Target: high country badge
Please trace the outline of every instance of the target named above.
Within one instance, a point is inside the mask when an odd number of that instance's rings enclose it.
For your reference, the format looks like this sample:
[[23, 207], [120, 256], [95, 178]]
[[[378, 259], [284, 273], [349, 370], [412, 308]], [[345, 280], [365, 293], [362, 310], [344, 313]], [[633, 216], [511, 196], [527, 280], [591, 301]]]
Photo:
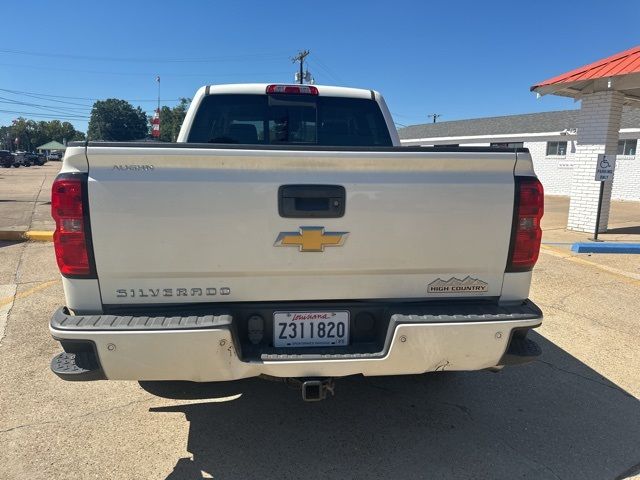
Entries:
[[488, 292], [488, 284], [481, 280], [468, 276], [462, 280], [455, 277], [453, 277], [445, 281], [439, 278], [435, 280], [428, 285], [428, 293], [434, 293], [446, 294], [449, 293], [469, 293]]

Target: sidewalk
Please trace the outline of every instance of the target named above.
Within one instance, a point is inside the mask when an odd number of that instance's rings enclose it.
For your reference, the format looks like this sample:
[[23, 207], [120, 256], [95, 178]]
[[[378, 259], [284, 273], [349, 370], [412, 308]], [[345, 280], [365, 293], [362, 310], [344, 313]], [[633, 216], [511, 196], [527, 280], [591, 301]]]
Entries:
[[[542, 222], [543, 236], [543, 244], [568, 244], [569, 249], [571, 244], [578, 242], [588, 242], [593, 236], [593, 232], [588, 233], [566, 230], [569, 206], [569, 197], [561, 196], [545, 196], [545, 210]], [[612, 201], [609, 222], [609, 231], [599, 234], [599, 239], [608, 242], [617, 242], [640, 243], [640, 202], [632, 202]]]
[[[569, 197], [545, 196], [545, 211], [542, 223], [543, 233], [541, 253], [553, 256], [559, 259], [567, 260], [575, 264], [595, 266], [619, 277], [624, 281], [640, 281], [640, 255], [628, 254], [608, 254], [604, 253], [590, 254], [572, 252], [571, 248], [574, 243], [581, 242], [590, 243], [594, 233], [577, 232], [566, 230], [566, 224], [569, 207]], [[599, 234], [599, 238], [605, 242], [640, 243], [640, 202], [630, 202], [612, 201], [608, 232]]]

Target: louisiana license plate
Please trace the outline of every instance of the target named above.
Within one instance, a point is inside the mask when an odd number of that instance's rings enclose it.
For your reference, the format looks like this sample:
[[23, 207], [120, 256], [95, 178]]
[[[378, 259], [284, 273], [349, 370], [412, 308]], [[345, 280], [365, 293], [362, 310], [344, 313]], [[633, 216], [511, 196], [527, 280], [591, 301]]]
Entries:
[[345, 311], [335, 312], [274, 312], [274, 347], [303, 347], [326, 346], [346, 346], [349, 342], [349, 312]]

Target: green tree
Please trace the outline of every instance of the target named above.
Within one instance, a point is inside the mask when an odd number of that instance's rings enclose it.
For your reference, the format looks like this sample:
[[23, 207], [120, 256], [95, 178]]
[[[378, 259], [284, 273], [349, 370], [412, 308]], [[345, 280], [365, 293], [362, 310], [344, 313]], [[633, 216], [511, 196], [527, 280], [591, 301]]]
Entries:
[[96, 101], [93, 106], [89, 123], [87, 135], [89, 139], [97, 140], [122, 141], [135, 140], [145, 138], [148, 134], [148, 122], [145, 114], [140, 107], [133, 107], [128, 101], [117, 99], [108, 99], [103, 101]]
[[61, 122], [58, 120], [47, 121], [38, 122], [39, 135], [41, 139], [39, 145], [53, 140], [62, 143], [68, 141], [84, 140], [85, 136], [84, 133], [76, 130], [70, 122]]
[[21, 117], [14, 120], [11, 125], [0, 127], [0, 144], [3, 149], [33, 151], [39, 146], [53, 140], [63, 143], [66, 141], [82, 140], [86, 137], [84, 133], [76, 130], [71, 123], [57, 120], [38, 122]]
[[13, 149], [18, 150], [32, 151], [38, 145], [35, 145], [38, 139], [38, 127], [37, 122], [20, 117], [13, 121], [10, 130], [11, 136], [10, 140], [13, 146]]
[[170, 142], [174, 141], [173, 136], [173, 111], [170, 107], [166, 106], [162, 106], [160, 110], [160, 130], [159, 141]]
[[178, 105], [172, 108], [163, 105], [160, 110], [160, 135], [159, 140], [167, 142], [174, 142], [176, 141], [187, 110], [191, 99], [181, 97]]
[[12, 150], [12, 145], [11, 128], [10, 126], [0, 126], [0, 149], [8, 150]]

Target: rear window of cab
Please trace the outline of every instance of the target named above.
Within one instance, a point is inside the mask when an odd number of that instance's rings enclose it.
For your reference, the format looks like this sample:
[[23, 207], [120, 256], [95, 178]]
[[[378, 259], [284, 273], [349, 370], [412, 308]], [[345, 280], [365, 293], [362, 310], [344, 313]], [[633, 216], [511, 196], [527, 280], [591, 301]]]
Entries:
[[384, 118], [377, 102], [369, 99], [282, 94], [215, 94], [204, 97], [196, 113], [188, 139], [189, 143], [268, 145], [280, 145], [357, 146], [393, 146]]

